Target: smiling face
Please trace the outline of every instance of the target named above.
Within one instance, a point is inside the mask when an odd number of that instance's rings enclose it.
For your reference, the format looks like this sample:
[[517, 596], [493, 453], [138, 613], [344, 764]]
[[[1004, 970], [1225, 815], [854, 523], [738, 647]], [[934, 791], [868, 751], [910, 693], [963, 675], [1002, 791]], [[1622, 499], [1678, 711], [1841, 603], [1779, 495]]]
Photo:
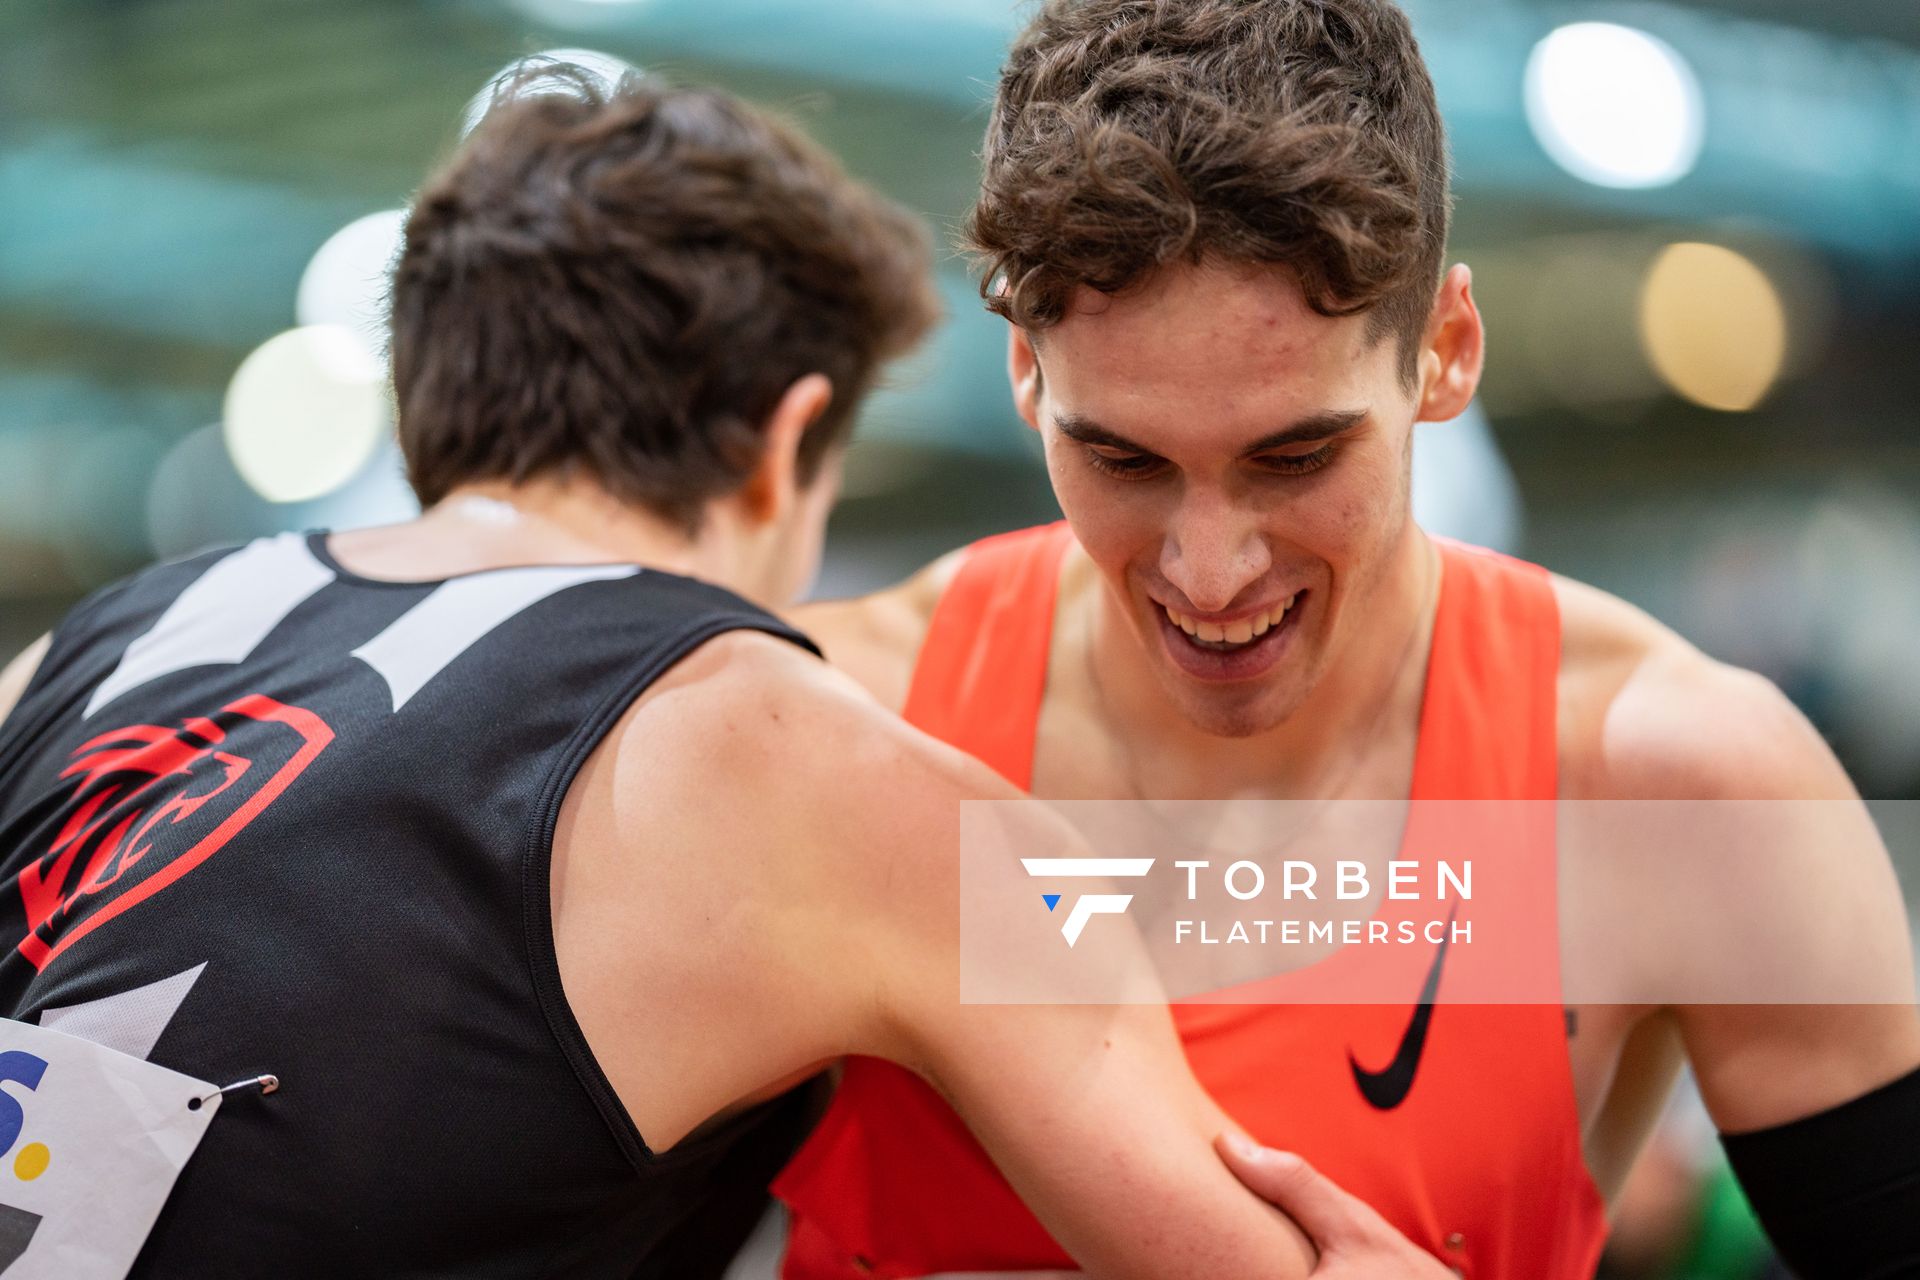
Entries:
[[1163, 270], [1143, 288], [1114, 298], [1081, 289], [1067, 317], [1034, 339], [1016, 329], [1010, 367], [1023, 416], [1041, 432], [1053, 486], [1063, 510], [1164, 691], [1189, 721], [1211, 734], [1245, 736], [1273, 728], [1299, 707], [1343, 649], [1382, 641], [1368, 629], [1369, 605], [1413, 542], [1409, 514], [1410, 440], [1417, 417], [1454, 417], [1470, 399], [1479, 368], [1479, 328], [1462, 267], [1443, 286], [1412, 387], [1401, 377], [1399, 337], [1372, 338], [1366, 315], [1333, 319], [1313, 312], [1288, 274], [1276, 268], [1180, 267]]

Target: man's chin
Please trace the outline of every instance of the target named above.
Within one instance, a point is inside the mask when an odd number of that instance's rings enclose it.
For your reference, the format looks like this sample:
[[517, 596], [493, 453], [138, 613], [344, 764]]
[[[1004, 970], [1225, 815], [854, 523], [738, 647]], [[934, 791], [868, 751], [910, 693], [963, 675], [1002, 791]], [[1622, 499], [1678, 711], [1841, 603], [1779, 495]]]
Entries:
[[1259, 735], [1279, 727], [1293, 712], [1300, 700], [1283, 689], [1271, 686], [1239, 690], [1195, 688], [1193, 683], [1176, 674], [1172, 678], [1183, 686], [1174, 690], [1175, 701], [1190, 724], [1207, 735], [1224, 738], [1246, 738]]

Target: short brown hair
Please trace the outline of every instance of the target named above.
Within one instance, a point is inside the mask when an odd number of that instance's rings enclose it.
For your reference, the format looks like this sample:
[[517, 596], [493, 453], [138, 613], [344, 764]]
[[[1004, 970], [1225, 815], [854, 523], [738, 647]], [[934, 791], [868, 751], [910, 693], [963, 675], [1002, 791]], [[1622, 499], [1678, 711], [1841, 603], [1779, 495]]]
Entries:
[[828, 155], [793, 128], [717, 90], [670, 87], [633, 75], [610, 89], [588, 72], [549, 61], [510, 80], [452, 160], [426, 184], [413, 207], [392, 285], [393, 371], [408, 479], [426, 505], [463, 483], [584, 471], [617, 496], [695, 529], [708, 502], [740, 486], [761, 455], [763, 423], [794, 380], [816, 371], [832, 380], [833, 402], [801, 442], [802, 479], [811, 479], [887, 360], [912, 348], [937, 316], [928, 237], [917, 219], [847, 177]]
[[1402, 337], [1402, 375], [1411, 379], [1441, 273], [1450, 212], [1447, 148], [1433, 88], [1405, 15], [1388, 0], [1048, 0], [1014, 45], [1002, 72], [986, 141], [983, 189], [967, 231], [983, 266], [982, 292], [991, 310], [1033, 330], [1059, 321], [1076, 286], [1117, 294], [1175, 260], [1284, 265], [1295, 273], [1313, 310], [1330, 317], [1371, 311], [1373, 335]]

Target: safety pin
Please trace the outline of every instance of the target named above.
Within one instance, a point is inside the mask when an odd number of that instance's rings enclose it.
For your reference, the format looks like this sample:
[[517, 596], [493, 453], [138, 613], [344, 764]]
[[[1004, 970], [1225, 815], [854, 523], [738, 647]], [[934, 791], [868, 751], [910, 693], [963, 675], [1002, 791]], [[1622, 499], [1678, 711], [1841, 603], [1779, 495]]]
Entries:
[[201, 1109], [207, 1102], [225, 1094], [252, 1087], [258, 1086], [263, 1096], [276, 1092], [280, 1086], [279, 1078], [272, 1074], [264, 1074], [222, 1087], [203, 1097], [195, 1097], [189, 1100], [188, 1109], [194, 1111]]

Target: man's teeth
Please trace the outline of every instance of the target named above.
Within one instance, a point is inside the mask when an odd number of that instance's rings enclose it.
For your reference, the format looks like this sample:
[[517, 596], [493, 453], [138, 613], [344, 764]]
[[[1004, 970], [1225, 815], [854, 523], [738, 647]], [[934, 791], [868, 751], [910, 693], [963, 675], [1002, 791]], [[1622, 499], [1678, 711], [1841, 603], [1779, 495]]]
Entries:
[[1265, 614], [1223, 625], [1214, 623], [1198, 621], [1169, 607], [1163, 606], [1170, 621], [1191, 637], [1205, 644], [1235, 646], [1247, 644], [1280, 624], [1296, 599], [1298, 594], [1287, 598]]

